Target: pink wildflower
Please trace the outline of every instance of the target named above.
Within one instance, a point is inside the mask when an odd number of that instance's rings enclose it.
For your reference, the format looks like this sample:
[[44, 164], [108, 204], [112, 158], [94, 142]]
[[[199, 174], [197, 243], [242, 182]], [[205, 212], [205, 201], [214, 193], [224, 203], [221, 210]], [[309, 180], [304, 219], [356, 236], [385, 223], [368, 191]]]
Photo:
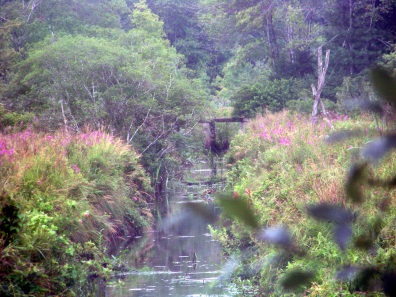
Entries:
[[284, 146], [290, 146], [291, 144], [291, 142], [289, 138], [285, 137], [284, 138], [280, 138], [279, 141], [280, 144]]
[[14, 154], [14, 149], [8, 149], [7, 144], [8, 143], [4, 140], [3, 140], [1, 141], [0, 142], [0, 157], [4, 156], [8, 156], [9, 158], [9, 162], [12, 162], [12, 158]]
[[25, 140], [31, 136], [31, 132], [30, 131], [26, 131], [22, 133], [21, 136], [22, 139]]
[[74, 163], [71, 167], [74, 171], [76, 173], [80, 173], [81, 171], [79, 167], [75, 164]]

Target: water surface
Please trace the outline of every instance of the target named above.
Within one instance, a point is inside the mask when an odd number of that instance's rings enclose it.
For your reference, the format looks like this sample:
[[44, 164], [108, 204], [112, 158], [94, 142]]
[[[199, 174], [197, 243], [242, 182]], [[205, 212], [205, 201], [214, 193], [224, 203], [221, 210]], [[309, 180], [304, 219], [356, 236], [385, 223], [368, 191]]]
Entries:
[[[219, 278], [226, 260], [222, 255], [219, 243], [213, 240], [208, 228], [209, 222], [191, 212], [188, 206], [192, 203], [206, 204], [214, 213], [220, 212], [211, 202], [214, 191], [221, 191], [222, 184], [209, 185], [205, 182], [212, 173], [208, 168], [202, 167], [185, 174], [189, 182], [189, 186], [181, 184], [172, 191], [166, 193], [161, 202], [152, 205], [158, 217], [158, 222], [155, 230], [144, 234], [141, 238], [137, 238], [136, 242], [132, 246], [120, 251], [120, 257], [127, 268], [134, 267], [135, 271], [122, 275], [122, 284], [111, 285], [106, 288], [106, 297], [140, 296], [142, 297], [181, 296], [235, 296], [231, 289], [221, 282]], [[221, 167], [218, 166], [217, 175], [221, 175]]]

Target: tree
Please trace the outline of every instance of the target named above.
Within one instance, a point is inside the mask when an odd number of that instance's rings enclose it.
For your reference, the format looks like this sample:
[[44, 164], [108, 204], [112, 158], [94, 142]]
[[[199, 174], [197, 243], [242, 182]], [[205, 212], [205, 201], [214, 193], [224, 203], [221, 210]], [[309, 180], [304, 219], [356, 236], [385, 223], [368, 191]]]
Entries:
[[137, 3], [131, 17], [132, 29], [128, 32], [117, 30], [107, 31], [110, 37], [87, 37], [80, 35], [67, 35], [58, 37], [55, 41], [50, 37], [34, 46], [26, 59], [18, 64], [17, 72], [11, 83], [6, 102], [8, 108], [35, 112], [40, 119], [41, 125], [50, 129], [65, 128], [79, 131], [85, 124], [97, 129], [104, 125], [136, 147], [144, 156], [147, 166], [155, 166], [154, 160], [161, 161], [169, 151], [175, 149], [171, 136], [178, 133], [184, 133], [189, 126], [194, 125], [206, 97], [199, 80], [190, 80], [185, 76], [186, 70], [183, 64], [183, 56], [179, 55], [166, 38], [158, 17], [149, 10], [145, 1]]
[[314, 98], [313, 110], [312, 111], [312, 121], [316, 121], [315, 120], [317, 116], [318, 108], [318, 104], [320, 103], [322, 111], [323, 114], [326, 115], [326, 111], [323, 102], [320, 97], [321, 95], [322, 90], [325, 83], [325, 78], [329, 63], [330, 51], [331, 50], [326, 50], [325, 63], [324, 67], [323, 65], [322, 48], [321, 45], [318, 49], [318, 83], [316, 88], [313, 84], [311, 86]]
[[209, 80], [213, 81], [219, 73], [222, 63], [225, 59], [225, 54], [223, 48], [217, 46], [208, 31], [209, 29], [206, 23], [202, 20], [201, 16], [204, 10], [204, 7], [199, 0], [176, 1], [160, 0], [149, 0], [148, 5], [156, 15], [157, 14], [164, 23], [164, 30], [171, 44], [176, 48], [179, 53], [183, 54], [186, 58], [186, 66], [194, 71], [193, 75], [198, 76], [208, 76]]
[[94, 1], [85, 0], [81, 1], [69, 0], [62, 1], [58, 0], [31, 0], [29, 1], [1, 1], [0, 24], [1, 49], [0, 54], [0, 79], [5, 81], [13, 65], [19, 61], [26, 58], [28, 47], [35, 43], [43, 40], [50, 35], [53, 41], [58, 37], [67, 34], [82, 34], [92, 36], [96, 36], [100, 34], [100, 28], [113, 29], [121, 29], [123, 26], [122, 21], [130, 11], [124, 0], [98, 1]]
[[335, 99], [335, 88], [341, 84], [344, 76], [349, 76], [354, 77], [363, 73], [367, 69], [373, 66], [377, 59], [383, 54], [392, 50], [392, 45], [395, 41], [395, 22], [394, 22], [396, 10], [395, 2], [386, 0], [382, 1], [359, 0], [337, 1], [326, 1], [323, 11], [323, 34], [327, 42], [326, 46], [331, 50], [333, 63], [328, 71], [332, 73], [327, 79], [327, 86], [324, 90], [326, 97]]

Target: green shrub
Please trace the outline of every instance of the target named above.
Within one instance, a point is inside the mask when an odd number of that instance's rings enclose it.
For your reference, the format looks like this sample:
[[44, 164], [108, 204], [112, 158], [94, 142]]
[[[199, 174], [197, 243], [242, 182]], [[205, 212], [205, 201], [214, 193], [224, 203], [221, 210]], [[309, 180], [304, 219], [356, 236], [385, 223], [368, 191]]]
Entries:
[[34, 114], [32, 113], [26, 112], [24, 113], [10, 112], [5, 109], [4, 106], [0, 104], [0, 131], [4, 131], [7, 128], [15, 128], [23, 130], [24, 129], [32, 122], [34, 118]]
[[234, 110], [233, 111], [233, 115], [251, 118], [258, 114], [265, 112], [267, 110], [274, 112], [279, 111], [285, 107], [288, 101], [298, 98], [297, 90], [295, 89], [296, 81], [292, 79], [282, 79], [278, 80], [269, 81], [265, 85], [261, 84], [245, 85], [235, 92], [235, 94], [230, 97]]

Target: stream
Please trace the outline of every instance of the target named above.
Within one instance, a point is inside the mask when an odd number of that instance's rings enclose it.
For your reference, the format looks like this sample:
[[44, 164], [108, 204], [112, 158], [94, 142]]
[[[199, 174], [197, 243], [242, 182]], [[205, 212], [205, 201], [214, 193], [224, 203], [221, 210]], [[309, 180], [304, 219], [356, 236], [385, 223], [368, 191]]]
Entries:
[[154, 296], [158, 297], [167, 296], [236, 296], [236, 292], [225, 282], [220, 282], [226, 260], [221, 253], [221, 248], [218, 242], [213, 240], [208, 228], [209, 222], [191, 212], [188, 205], [192, 203], [199, 203], [206, 204], [215, 213], [219, 214], [219, 209], [212, 202], [214, 193], [223, 189], [225, 183], [219, 182], [210, 185], [206, 182], [216, 174], [216, 179], [221, 178], [225, 171], [220, 160], [216, 165], [217, 171], [212, 171], [204, 161], [200, 163], [192, 169], [185, 172], [185, 179], [188, 183], [181, 183], [173, 185], [172, 189], [165, 194], [161, 202], [151, 205], [157, 217], [156, 228], [140, 237], [135, 238], [133, 245], [122, 248], [119, 252], [119, 257], [127, 268], [133, 267], [134, 271], [123, 274], [118, 283], [106, 286], [105, 297], [115, 297], [134, 296], [145, 297]]

